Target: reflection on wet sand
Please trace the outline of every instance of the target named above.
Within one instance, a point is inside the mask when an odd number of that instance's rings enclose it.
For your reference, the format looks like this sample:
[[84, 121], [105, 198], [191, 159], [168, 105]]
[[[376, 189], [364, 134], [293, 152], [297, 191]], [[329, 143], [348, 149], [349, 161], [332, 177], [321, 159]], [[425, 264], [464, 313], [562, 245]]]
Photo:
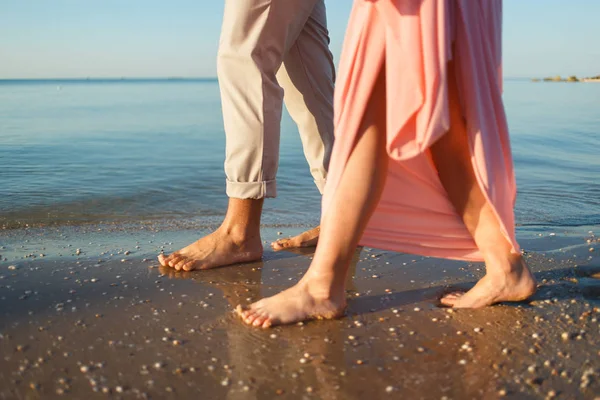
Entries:
[[[318, 393], [320, 399], [355, 399], [352, 393], [342, 388], [341, 380], [345, 373], [344, 341], [341, 324], [334, 324], [325, 331], [323, 337], [306, 340], [305, 331], [296, 329], [284, 329], [265, 331], [254, 329], [244, 324], [233, 314], [223, 322], [228, 342], [226, 346], [229, 350], [229, 364], [242, 367], [233, 369], [227, 395], [227, 399], [262, 399], [273, 395]], [[170, 278], [179, 279], [189, 279], [222, 291], [232, 310], [238, 305], [254, 302], [261, 297], [262, 279], [264, 261], [241, 266], [205, 271], [201, 274], [175, 272], [170, 268], [161, 267], [160, 272]], [[347, 284], [349, 294], [357, 290], [352, 282], [362, 248], [358, 248], [353, 258]], [[310, 259], [314, 253], [314, 249], [289, 250], [289, 253]]]

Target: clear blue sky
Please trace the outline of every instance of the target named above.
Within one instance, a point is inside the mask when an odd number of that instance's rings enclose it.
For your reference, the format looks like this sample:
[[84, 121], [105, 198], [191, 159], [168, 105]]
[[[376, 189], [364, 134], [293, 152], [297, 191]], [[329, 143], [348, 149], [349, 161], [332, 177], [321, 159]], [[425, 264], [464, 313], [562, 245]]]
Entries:
[[[215, 77], [215, 60], [224, 0], [0, 0], [0, 78], [107, 77], [162, 77], [166, 76], [199, 77]], [[525, 76], [568, 75], [588, 76], [600, 74], [600, 0], [504, 0], [504, 76], [515, 77]], [[326, 0], [333, 51], [337, 61], [352, 0]]]

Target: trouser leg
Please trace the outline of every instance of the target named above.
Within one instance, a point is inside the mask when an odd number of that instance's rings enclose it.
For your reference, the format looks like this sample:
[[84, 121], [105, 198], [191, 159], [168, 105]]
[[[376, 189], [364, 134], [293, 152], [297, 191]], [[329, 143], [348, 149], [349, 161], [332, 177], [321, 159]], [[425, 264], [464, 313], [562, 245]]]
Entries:
[[284, 101], [288, 110], [298, 127], [303, 146], [305, 156], [307, 160], [314, 180], [321, 193], [323, 193], [334, 138], [333, 121], [333, 100], [335, 73], [333, 57], [329, 49], [329, 34], [327, 28], [326, 10], [324, 0], [318, 0], [315, 5], [311, 14], [298, 37], [285, 55], [282, 67], [277, 74], [277, 78], [284, 90]]
[[277, 80], [276, 75], [282, 64], [286, 53], [299, 37], [313, 11], [318, 0], [226, 0], [218, 57], [218, 75], [221, 92], [226, 142], [226, 153], [225, 170], [227, 178], [227, 193], [229, 197], [242, 198], [276, 197], [276, 174], [278, 165], [280, 124], [283, 99], [283, 90]]

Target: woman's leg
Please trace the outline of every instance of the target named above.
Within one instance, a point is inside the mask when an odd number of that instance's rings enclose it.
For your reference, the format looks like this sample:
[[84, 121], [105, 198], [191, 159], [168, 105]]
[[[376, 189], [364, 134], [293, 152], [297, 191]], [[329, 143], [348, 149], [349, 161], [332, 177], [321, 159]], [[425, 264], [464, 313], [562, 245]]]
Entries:
[[535, 291], [535, 280], [521, 256], [512, 252], [512, 246], [502, 233], [498, 219], [483, 194], [477, 182], [471, 161], [466, 125], [460, 105], [453, 62], [448, 65], [448, 81], [451, 127], [449, 131], [431, 147], [431, 153], [441, 181], [447, 192], [449, 197], [483, 255], [486, 265], [486, 274], [474, 288], [464, 294], [453, 293], [442, 298], [442, 303], [456, 307], [478, 308], [502, 301], [518, 301], [526, 299]]
[[287, 324], [314, 318], [334, 318], [343, 314], [346, 305], [345, 284], [348, 268], [359, 240], [371, 215], [378, 203], [383, 190], [387, 173], [388, 157], [385, 146], [385, 75], [382, 69], [375, 85], [362, 122], [359, 137], [354, 149], [348, 160], [340, 182], [330, 206], [322, 221], [320, 238], [314, 258], [308, 271], [296, 285], [272, 297], [263, 299], [251, 305], [245, 310], [238, 306], [237, 311], [245, 322], [254, 326], [267, 327], [277, 324]]

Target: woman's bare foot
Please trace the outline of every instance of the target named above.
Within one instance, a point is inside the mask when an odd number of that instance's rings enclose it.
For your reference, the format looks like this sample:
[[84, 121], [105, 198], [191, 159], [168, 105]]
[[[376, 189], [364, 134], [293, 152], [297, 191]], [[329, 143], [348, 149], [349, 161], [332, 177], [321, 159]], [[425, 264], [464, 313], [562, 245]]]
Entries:
[[520, 255], [514, 256], [512, 260], [507, 261], [510, 265], [508, 269], [492, 268], [488, 268], [488, 273], [470, 290], [466, 292], [456, 292], [448, 294], [441, 298], [440, 302], [444, 305], [456, 308], [479, 308], [502, 302], [514, 302], [526, 300], [536, 291], [536, 282], [531, 272]]
[[165, 267], [171, 267], [178, 271], [188, 271], [214, 268], [239, 263], [256, 261], [262, 258], [263, 249], [259, 235], [236, 235], [223, 228], [219, 228], [218, 230], [202, 238], [186, 247], [167, 256], [162, 254], [158, 256], [159, 263]]
[[313, 247], [317, 245], [318, 240], [320, 232], [320, 227], [319, 226], [290, 238], [280, 239], [276, 241], [271, 243], [272, 248], [277, 251], [282, 250], [294, 248]]
[[346, 307], [345, 292], [343, 286], [338, 290], [331, 291], [328, 283], [324, 284], [317, 279], [309, 279], [305, 277], [296, 285], [274, 296], [263, 299], [243, 309], [239, 304], [236, 308], [236, 312], [246, 324], [258, 327], [266, 328], [276, 325], [290, 324], [312, 319], [333, 319], [342, 316]]

